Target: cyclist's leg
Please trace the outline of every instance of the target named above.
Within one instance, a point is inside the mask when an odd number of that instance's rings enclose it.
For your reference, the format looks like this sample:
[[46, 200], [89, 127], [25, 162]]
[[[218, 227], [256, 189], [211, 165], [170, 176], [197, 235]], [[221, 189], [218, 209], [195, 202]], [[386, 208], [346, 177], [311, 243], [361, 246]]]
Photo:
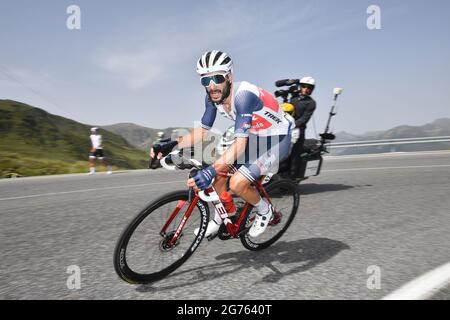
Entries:
[[[219, 196], [223, 193], [221, 192], [227, 191], [227, 184], [229, 177], [217, 176], [216, 176], [214, 180], [214, 181], [213, 185], [216, 191]], [[221, 224], [222, 222], [222, 218], [220, 217], [220, 213], [215, 210], [214, 218], [213, 219], [217, 224]], [[228, 170], [224, 170], [225, 173]]]
[[284, 136], [274, 136], [256, 140], [258, 144], [257, 148], [257, 157], [256, 161], [251, 161], [251, 158], [245, 163], [238, 167], [238, 172], [234, 174], [230, 180], [230, 189], [246, 201], [253, 205], [258, 211], [257, 218], [249, 232], [251, 236], [257, 237], [265, 230], [272, 215], [272, 208], [266, 201], [262, 199], [257, 191], [251, 184], [253, 182], [269, 172], [276, 173], [278, 169], [279, 162], [287, 157], [289, 153], [291, 136], [289, 134]]
[[89, 173], [91, 174], [95, 172], [96, 161], [96, 157], [94, 153], [95, 152], [91, 152], [89, 156]]
[[255, 205], [261, 199], [258, 192], [256, 190], [251, 184], [255, 180], [252, 176], [251, 180], [239, 170], [230, 178], [230, 190], [244, 200], [248, 202], [253, 205]]
[[[248, 192], [251, 201], [253, 193], [250, 191], [245, 192], [247, 188], [246, 186], [258, 179], [262, 176], [272, 172], [274, 174], [278, 172], [280, 162], [285, 160], [289, 155], [291, 147], [291, 137], [289, 133], [288, 135], [257, 138], [256, 140], [249, 139], [247, 147], [250, 151], [246, 150], [247, 156], [244, 160], [239, 158], [239, 162], [233, 166], [233, 171], [241, 173], [238, 175], [234, 174], [230, 181], [230, 188], [235, 189], [239, 192], [244, 194], [244, 198]], [[248, 145], [255, 142], [258, 144], [257, 148]], [[248, 180], [248, 182], [244, 183], [244, 178]], [[253, 152], [257, 156], [252, 156]]]
[[229, 178], [230, 177], [216, 176], [214, 180], [214, 181], [213, 185], [217, 193], [220, 195], [222, 192], [227, 191], [227, 182]]
[[[219, 230], [219, 228], [222, 223], [222, 218], [220, 214], [217, 210], [215, 210], [214, 215], [214, 217], [209, 221], [206, 232], [205, 233], [205, 237], [209, 237], [215, 235]], [[227, 181], [229, 177], [216, 176], [213, 185], [219, 197], [222, 192], [227, 191]], [[197, 235], [200, 229], [201, 228], [196, 228], [193, 232]], [[224, 172], [228, 171], [229, 169], [228, 170], [224, 170]]]

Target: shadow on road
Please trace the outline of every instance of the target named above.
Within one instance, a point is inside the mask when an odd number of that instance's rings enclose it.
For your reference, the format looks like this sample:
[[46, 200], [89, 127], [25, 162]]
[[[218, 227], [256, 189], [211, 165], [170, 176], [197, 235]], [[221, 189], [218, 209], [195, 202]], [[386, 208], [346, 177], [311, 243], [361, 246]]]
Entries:
[[[343, 242], [325, 238], [312, 238], [286, 242], [282, 240], [265, 250], [257, 252], [245, 250], [237, 252], [222, 254], [214, 258], [217, 262], [176, 272], [159, 282], [147, 285], [141, 285], [136, 290], [140, 292], [155, 292], [176, 289], [215, 279], [244, 270], [254, 273], [255, 270], [259, 270], [263, 268], [270, 269], [271, 273], [262, 277], [257, 283], [265, 282], [268, 283], [274, 283], [289, 275], [306, 271], [331, 258], [343, 250], [351, 248]], [[252, 285], [247, 282], [241, 284], [244, 286]]]
[[[327, 184], [301, 183], [298, 188], [300, 195], [304, 195], [327, 192], [340, 191], [346, 190], [359, 187], [363, 187], [362, 186], [353, 186], [341, 184]], [[366, 185], [364, 187], [369, 187], [372, 185]]]

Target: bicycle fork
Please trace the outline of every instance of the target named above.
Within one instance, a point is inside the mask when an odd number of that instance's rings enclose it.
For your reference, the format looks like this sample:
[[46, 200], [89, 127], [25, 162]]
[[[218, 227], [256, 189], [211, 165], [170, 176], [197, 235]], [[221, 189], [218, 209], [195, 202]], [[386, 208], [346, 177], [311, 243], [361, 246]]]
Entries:
[[[189, 204], [189, 205], [181, 221], [177, 227], [175, 232], [169, 242], [169, 246], [174, 246], [177, 242], [178, 238], [179, 238], [184, 227], [199, 199], [199, 195], [196, 195]], [[160, 232], [161, 236], [165, 235], [168, 227], [179, 213], [184, 206], [187, 200], [179, 200], [176, 207], [167, 221], [163, 227]]]

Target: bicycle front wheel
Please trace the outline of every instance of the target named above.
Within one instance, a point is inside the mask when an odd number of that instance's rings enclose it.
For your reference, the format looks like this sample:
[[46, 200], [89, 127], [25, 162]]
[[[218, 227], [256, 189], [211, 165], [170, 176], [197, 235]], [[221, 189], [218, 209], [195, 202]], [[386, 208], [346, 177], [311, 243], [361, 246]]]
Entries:
[[[117, 243], [114, 254], [114, 266], [119, 277], [130, 283], [149, 283], [162, 279], [182, 265], [193, 253], [197, 248], [204, 236], [209, 218], [209, 209], [207, 204], [200, 199], [195, 205], [189, 218], [184, 222], [184, 226], [178, 236], [178, 240], [173, 243], [172, 239], [190, 204], [188, 200], [188, 191], [176, 191], [161, 197], [150, 204], [139, 213], [124, 230]], [[200, 228], [197, 235], [193, 234], [196, 228]]]
[[[283, 179], [271, 183], [265, 188], [272, 202], [274, 209], [274, 213], [264, 233], [258, 237], [254, 238], [247, 233], [244, 234], [240, 239], [245, 248], [254, 251], [265, 249], [279, 239], [287, 229], [293, 220], [297, 212], [299, 205], [300, 197], [297, 189], [297, 185], [291, 181]], [[245, 219], [245, 228], [249, 229], [253, 223], [257, 211], [254, 207], [247, 215]]]

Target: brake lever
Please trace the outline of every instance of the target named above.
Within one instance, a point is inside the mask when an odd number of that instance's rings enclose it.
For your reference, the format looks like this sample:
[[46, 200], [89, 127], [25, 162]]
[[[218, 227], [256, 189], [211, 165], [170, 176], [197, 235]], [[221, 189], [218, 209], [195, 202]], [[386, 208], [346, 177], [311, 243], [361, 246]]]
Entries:
[[[191, 202], [195, 195], [195, 192], [193, 187], [189, 187], [188, 199], [190, 203]], [[189, 178], [192, 178], [197, 174], [198, 170], [196, 169], [192, 169], [189, 174]]]
[[193, 187], [189, 187], [188, 196], [188, 202], [191, 202], [194, 197], [195, 197], [195, 192]]

